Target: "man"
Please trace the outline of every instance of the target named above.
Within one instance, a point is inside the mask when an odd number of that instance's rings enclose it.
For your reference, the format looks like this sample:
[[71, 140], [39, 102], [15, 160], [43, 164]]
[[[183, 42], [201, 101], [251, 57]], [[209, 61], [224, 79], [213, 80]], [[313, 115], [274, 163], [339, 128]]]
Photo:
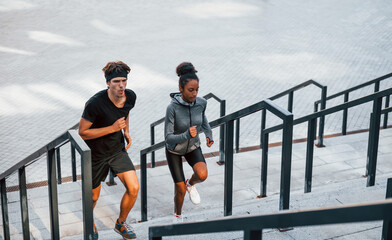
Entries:
[[[94, 209], [100, 194], [101, 186], [101, 182], [105, 180], [108, 174], [110, 168], [119, 178], [124, 185], [126, 189], [120, 204], [120, 213], [115, 225], [114, 230], [121, 235], [125, 239], [132, 239], [137, 237], [131, 228], [125, 221], [136, 200], [139, 187], [137, 176], [133, 164], [126, 151], [131, 146], [131, 139], [129, 133], [129, 111], [134, 107], [136, 99], [136, 95], [131, 89], [126, 89], [128, 72], [130, 72], [130, 68], [123, 62], [119, 61], [107, 63], [103, 70], [108, 88], [97, 93], [87, 101], [79, 125], [79, 135], [84, 139], [91, 150], [92, 156], [92, 181], [93, 187], [92, 192]], [[94, 239], [98, 239], [98, 232], [94, 223]], [[125, 147], [124, 136], [128, 144]]]

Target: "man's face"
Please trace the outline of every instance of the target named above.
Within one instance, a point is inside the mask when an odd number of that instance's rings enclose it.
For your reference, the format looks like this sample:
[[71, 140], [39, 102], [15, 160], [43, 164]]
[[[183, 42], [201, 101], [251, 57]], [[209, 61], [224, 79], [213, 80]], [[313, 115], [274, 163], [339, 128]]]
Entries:
[[125, 89], [127, 84], [127, 78], [123, 77], [116, 77], [107, 82], [107, 84], [112, 95], [117, 97], [119, 98], [123, 97], [125, 93]]

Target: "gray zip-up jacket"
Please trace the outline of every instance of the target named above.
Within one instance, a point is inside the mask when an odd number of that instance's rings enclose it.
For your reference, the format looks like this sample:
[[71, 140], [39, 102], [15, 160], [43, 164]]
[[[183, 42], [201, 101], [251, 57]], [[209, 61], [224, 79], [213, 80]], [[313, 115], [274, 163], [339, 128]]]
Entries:
[[[205, 115], [205, 112], [208, 101], [203, 98], [197, 97], [193, 103], [186, 103], [181, 97], [181, 93], [172, 93], [170, 95], [172, 99], [171, 103], [167, 106], [165, 121], [165, 135], [166, 147], [169, 152], [179, 155], [183, 155], [197, 149], [200, 145], [199, 134], [201, 130], [205, 133], [206, 137], [213, 141], [212, 131]], [[197, 126], [197, 137], [192, 138], [189, 132], [190, 126]]]

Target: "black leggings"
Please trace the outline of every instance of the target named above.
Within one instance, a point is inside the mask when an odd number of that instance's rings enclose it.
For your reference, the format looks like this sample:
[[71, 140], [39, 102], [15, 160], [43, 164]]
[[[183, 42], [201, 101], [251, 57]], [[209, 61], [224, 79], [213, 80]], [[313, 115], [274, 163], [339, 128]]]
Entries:
[[[174, 182], [176, 183], [185, 181], [185, 178], [183, 170], [182, 160], [182, 156], [171, 153], [166, 149], [166, 155], [169, 168]], [[183, 155], [190, 166], [193, 168], [194, 165], [199, 162], [203, 162], [206, 163], [203, 155], [201, 151], [200, 147], [193, 151]]]

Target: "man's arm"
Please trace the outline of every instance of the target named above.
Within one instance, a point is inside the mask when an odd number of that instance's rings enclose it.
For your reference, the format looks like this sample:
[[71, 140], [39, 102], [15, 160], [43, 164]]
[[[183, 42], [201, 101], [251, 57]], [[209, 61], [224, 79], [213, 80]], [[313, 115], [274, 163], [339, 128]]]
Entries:
[[83, 118], [81, 118], [79, 125], [79, 134], [83, 140], [88, 140], [97, 138], [119, 131], [125, 128], [127, 124], [124, 118], [125, 117], [118, 119], [113, 125], [101, 128], [95, 128], [91, 129], [91, 127], [93, 123]]
[[129, 114], [125, 121], [126, 123], [126, 127], [124, 129], [124, 136], [128, 144], [127, 145], [125, 149], [128, 150], [131, 145], [132, 140], [131, 139], [129, 133]]

